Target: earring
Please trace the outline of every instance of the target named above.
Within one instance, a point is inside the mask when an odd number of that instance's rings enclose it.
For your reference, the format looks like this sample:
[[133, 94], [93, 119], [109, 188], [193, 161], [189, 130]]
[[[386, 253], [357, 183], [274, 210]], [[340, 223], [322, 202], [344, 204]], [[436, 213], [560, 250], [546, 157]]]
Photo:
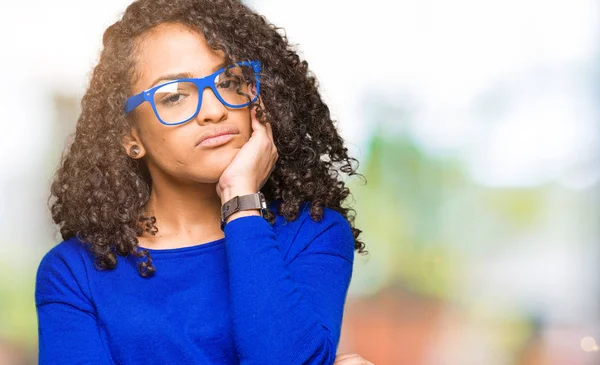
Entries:
[[137, 157], [139, 155], [140, 151], [140, 147], [137, 145], [133, 145], [130, 149], [130, 156], [133, 157]]

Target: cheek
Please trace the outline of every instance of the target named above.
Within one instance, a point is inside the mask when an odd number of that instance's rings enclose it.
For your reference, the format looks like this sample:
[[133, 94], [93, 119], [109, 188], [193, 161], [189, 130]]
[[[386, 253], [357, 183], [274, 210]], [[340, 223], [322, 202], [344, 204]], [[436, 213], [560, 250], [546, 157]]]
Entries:
[[186, 164], [186, 155], [189, 155], [191, 149], [179, 140], [168, 135], [158, 135], [147, 142], [147, 147], [149, 155], [160, 166], [168, 170], [180, 168]]
[[240, 130], [240, 132], [242, 135], [245, 143], [249, 140], [251, 136], [253, 131], [252, 126], [252, 119], [250, 118], [245, 118], [244, 123], [241, 123]]
[[180, 128], [167, 126], [162, 124], [154, 118], [148, 118], [144, 120], [139, 119], [144, 125], [142, 137], [149, 159], [155, 164], [166, 170], [178, 169], [186, 163], [186, 156], [189, 155], [193, 145], [193, 136], [187, 134]]

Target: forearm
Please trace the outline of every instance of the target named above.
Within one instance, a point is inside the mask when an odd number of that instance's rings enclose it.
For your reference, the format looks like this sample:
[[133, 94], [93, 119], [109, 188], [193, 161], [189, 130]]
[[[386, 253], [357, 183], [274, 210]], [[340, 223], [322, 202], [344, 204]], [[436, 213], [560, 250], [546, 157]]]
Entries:
[[[322, 272], [311, 271], [305, 272], [306, 276], [299, 278], [296, 271], [287, 267], [282, 254], [279, 249], [273, 229], [265, 220], [259, 217], [253, 217], [240, 222], [231, 221], [226, 227], [226, 240], [230, 279], [230, 299], [233, 318], [234, 335], [241, 362], [248, 364], [268, 363], [305, 364], [333, 364], [339, 335], [339, 328], [334, 328], [341, 319], [343, 304], [352, 264], [347, 261], [326, 255], [314, 257], [312, 264], [324, 268]], [[319, 288], [312, 285], [319, 280], [329, 281]], [[316, 300], [323, 301], [321, 309]], [[319, 259], [325, 260], [319, 265]], [[329, 306], [330, 310], [323, 310]], [[327, 305], [333, 302], [338, 304]]]

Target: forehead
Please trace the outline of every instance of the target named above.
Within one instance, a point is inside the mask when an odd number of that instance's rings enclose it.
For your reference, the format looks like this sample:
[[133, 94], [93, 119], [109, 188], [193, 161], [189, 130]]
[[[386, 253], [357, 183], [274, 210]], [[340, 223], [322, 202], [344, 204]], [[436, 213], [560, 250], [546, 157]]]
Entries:
[[154, 80], [164, 75], [188, 72], [197, 77], [207, 75], [213, 72], [213, 68], [221, 63], [224, 58], [223, 52], [214, 50], [208, 45], [203, 35], [189, 27], [178, 23], [163, 23], [150, 30], [140, 37], [136, 53], [135, 64], [137, 76], [133, 86], [133, 90], [140, 91], [149, 87]]

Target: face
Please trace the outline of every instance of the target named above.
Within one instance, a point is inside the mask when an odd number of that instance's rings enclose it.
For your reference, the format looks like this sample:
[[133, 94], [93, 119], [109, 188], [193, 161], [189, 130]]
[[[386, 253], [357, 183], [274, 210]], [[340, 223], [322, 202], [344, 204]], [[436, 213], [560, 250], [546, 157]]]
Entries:
[[[150, 103], [144, 102], [133, 110], [134, 121], [131, 135], [124, 140], [124, 146], [127, 152], [134, 143], [142, 149], [137, 157], [144, 159], [154, 180], [162, 175], [183, 182], [217, 183], [221, 175], [240, 149], [249, 139], [252, 132], [251, 117], [255, 114], [247, 107], [236, 109], [224, 106], [209, 87], [201, 91], [202, 99], [200, 110], [194, 118], [183, 124], [170, 126], [162, 124], [156, 116]], [[210, 48], [202, 35], [183, 25], [167, 23], [159, 25], [144, 36], [140, 43], [140, 49], [136, 61], [137, 79], [132, 86], [132, 96], [142, 91], [178, 78], [187, 77], [203, 77], [211, 74], [221, 68], [224, 59], [222, 51], [216, 51]], [[217, 145], [197, 144], [203, 134], [217, 130], [228, 129], [234, 134], [228, 137], [226, 143]]]

